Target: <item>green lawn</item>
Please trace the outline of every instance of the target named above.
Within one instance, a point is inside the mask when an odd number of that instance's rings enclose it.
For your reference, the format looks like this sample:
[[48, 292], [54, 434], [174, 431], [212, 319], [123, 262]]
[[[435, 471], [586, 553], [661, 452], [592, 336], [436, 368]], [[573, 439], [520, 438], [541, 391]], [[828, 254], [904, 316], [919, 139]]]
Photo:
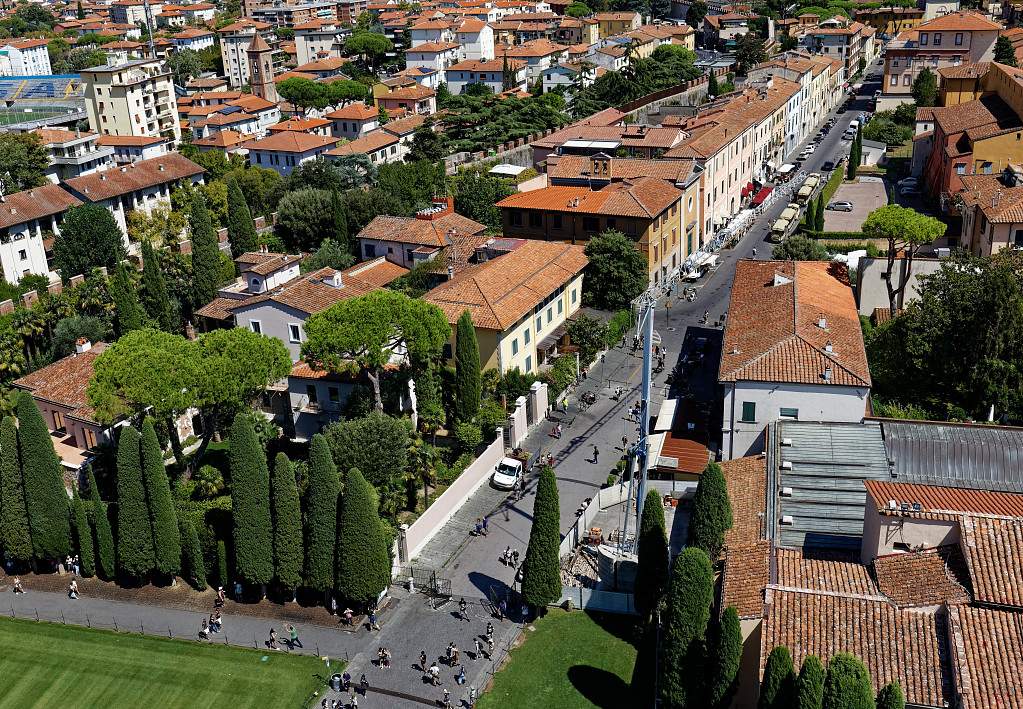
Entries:
[[480, 709], [520, 709], [524, 707], [557, 707], [563, 709], [590, 707], [621, 707], [633, 705], [628, 692], [638, 651], [633, 643], [635, 621], [634, 617], [550, 609], [548, 615], [535, 623], [535, 631], [525, 630], [524, 643], [511, 652], [510, 661], [496, 676], [491, 690], [480, 698], [476, 706]]
[[0, 708], [63, 707], [164, 707], [215, 708], [273, 707], [277, 709], [299, 709], [321, 684], [325, 669], [319, 658], [258, 651], [52, 624], [9, 619], [0, 620]]

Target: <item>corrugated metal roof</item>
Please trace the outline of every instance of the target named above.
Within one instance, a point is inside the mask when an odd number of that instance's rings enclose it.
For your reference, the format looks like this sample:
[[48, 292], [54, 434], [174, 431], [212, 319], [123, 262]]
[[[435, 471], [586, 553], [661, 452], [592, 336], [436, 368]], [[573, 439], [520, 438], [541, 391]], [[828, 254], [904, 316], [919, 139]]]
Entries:
[[881, 421], [881, 426], [888, 455], [893, 463], [894, 479], [903, 482], [943, 486], [966, 487], [1023, 493], [1023, 428], [1017, 428], [962, 424]]

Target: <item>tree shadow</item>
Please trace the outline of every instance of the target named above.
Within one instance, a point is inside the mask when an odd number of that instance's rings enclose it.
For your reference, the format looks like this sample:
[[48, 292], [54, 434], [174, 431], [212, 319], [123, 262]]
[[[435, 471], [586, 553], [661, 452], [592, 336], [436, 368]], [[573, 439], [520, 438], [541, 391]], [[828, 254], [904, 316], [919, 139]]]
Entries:
[[599, 707], [619, 707], [628, 705], [628, 685], [619, 677], [610, 671], [586, 665], [576, 665], [568, 668], [568, 676], [573, 686], [586, 700]]
[[599, 626], [606, 632], [621, 640], [628, 642], [636, 647], [642, 634], [642, 629], [636, 616], [588, 611], [583, 611]]

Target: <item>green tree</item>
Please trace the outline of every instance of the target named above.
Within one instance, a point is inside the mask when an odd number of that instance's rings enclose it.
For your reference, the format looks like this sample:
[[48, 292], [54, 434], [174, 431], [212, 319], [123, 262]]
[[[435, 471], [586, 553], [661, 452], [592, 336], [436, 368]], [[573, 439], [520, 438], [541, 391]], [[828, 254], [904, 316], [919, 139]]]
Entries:
[[121, 574], [134, 581], [142, 580], [152, 572], [155, 564], [155, 551], [153, 545], [153, 534], [146, 501], [141, 462], [141, 436], [133, 426], [122, 427], [119, 437], [117, 451], [117, 558]]
[[336, 577], [337, 591], [341, 597], [351, 602], [365, 605], [371, 603], [389, 583], [391, 566], [383, 524], [377, 513], [376, 498], [372, 488], [356, 467], [346, 474], [344, 491], [341, 497], [337, 533], [337, 560]]
[[202, 591], [207, 587], [207, 581], [205, 565], [199, 538], [194, 523], [187, 517], [182, 517], [178, 519], [180, 534], [180, 543], [182, 554], [183, 571], [197, 590]]
[[68, 498], [64, 486], [62, 467], [54, 449], [48, 429], [34, 400], [29, 392], [21, 392], [17, 402], [16, 409], [18, 421], [23, 483], [34, 557], [40, 560], [55, 560], [66, 556], [70, 548], [70, 522]]
[[848, 653], [837, 653], [829, 659], [823, 694], [823, 709], [875, 709], [874, 695], [868, 670], [858, 658]]
[[875, 116], [866, 126], [864, 130], [864, 137], [869, 140], [883, 143], [888, 146], [897, 146], [911, 139], [913, 134], [913, 129], [905, 125], [900, 125], [889, 119]]
[[[896, 314], [899, 297], [906, 288], [912, 272], [913, 260], [923, 245], [931, 243], [944, 235], [947, 228], [946, 224], [935, 218], [920, 213], [911, 208], [891, 204], [878, 208], [869, 214], [862, 227], [863, 234], [870, 238], [885, 240], [888, 244], [886, 268], [882, 275], [888, 293], [891, 312]], [[905, 269], [899, 268], [899, 274], [894, 273], [899, 252], [904, 253]]]
[[22, 475], [17, 426], [13, 417], [6, 416], [0, 424], [0, 547], [7, 556], [17, 562], [24, 563], [31, 560], [33, 550]]
[[587, 17], [593, 14], [593, 10], [589, 6], [582, 2], [574, 1], [565, 9], [565, 15], [569, 17], [578, 18]]
[[729, 606], [723, 614], [717, 630], [710, 664], [711, 674], [709, 696], [711, 706], [726, 709], [731, 706], [732, 700], [737, 687], [739, 670], [743, 646], [741, 624], [735, 607]]
[[278, 583], [283, 589], [294, 590], [301, 584], [303, 561], [302, 519], [297, 486], [293, 466], [285, 453], [277, 453], [271, 483], [274, 565], [274, 575]]
[[809, 655], [804, 660], [795, 684], [796, 709], [822, 709], [824, 684], [826, 673], [824, 666], [819, 657], [815, 655]]
[[301, 267], [303, 272], [310, 272], [329, 267], [335, 270], [341, 271], [351, 266], [355, 260], [350, 250], [346, 246], [330, 238], [323, 240], [319, 248], [303, 260]]
[[0, 176], [3, 176], [5, 191], [8, 194], [46, 185], [48, 181], [45, 174], [49, 164], [48, 152], [37, 133], [30, 132], [0, 132]]
[[733, 518], [725, 480], [722, 470], [717, 463], [712, 462], [707, 465], [700, 478], [694, 498], [688, 531], [688, 545], [700, 548], [712, 559], [716, 559], [724, 543], [725, 532], [732, 527]]
[[363, 55], [371, 71], [375, 71], [378, 64], [388, 53], [394, 51], [394, 44], [382, 34], [371, 32], [355, 32], [345, 41], [345, 53], [350, 56], [355, 55]]
[[183, 48], [167, 54], [166, 62], [172, 73], [174, 83], [180, 86], [184, 86], [191, 79], [198, 76], [202, 73], [202, 61], [197, 52], [189, 48]]
[[423, 160], [431, 162], [437, 162], [443, 160], [447, 153], [442, 135], [435, 131], [433, 120], [428, 121], [415, 130], [409, 152], [406, 161], [413, 162]]
[[320, 244], [324, 236], [331, 234], [335, 230], [334, 213], [332, 206], [332, 193], [326, 190], [306, 188], [288, 192], [278, 203], [278, 220], [276, 226], [277, 233], [285, 244], [291, 249], [305, 251], [315, 250]]
[[799, 234], [794, 234], [780, 244], [773, 247], [772, 252], [772, 258], [776, 260], [807, 261], [816, 261], [829, 260], [830, 255], [825, 247], [816, 240]]
[[[350, 252], [353, 250], [354, 242], [349, 233], [347, 217], [341, 195], [339, 191], [335, 190], [331, 192], [331, 206], [333, 225], [333, 238], [336, 242], [344, 247], [346, 251]], [[321, 242], [320, 249], [323, 249], [323, 244], [331, 241], [330, 237]]]
[[647, 262], [645, 256], [637, 249], [636, 245], [621, 232], [609, 229], [590, 239], [585, 248], [585, 253], [589, 260], [584, 277], [584, 300], [596, 308], [607, 310], [616, 310], [629, 307], [632, 301], [646, 289], [648, 281]]
[[78, 274], [88, 274], [94, 267], [106, 267], [111, 271], [125, 256], [123, 235], [109, 210], [97, 204], [87, 203], [70, 208], [65, 212], [60, 232], [53, 245], [53, 264], [65, 281]]
[[704, 673], [706, 666], [706, 631], [710, 619], [713, 596], [713, 570], [709, 559], [702, 549], [687, 546], [675, 559], [667, 592], [661, 640], [661, 673], [660, 690], [662, 705], [668, 709], [680, 709], [704, 706]]
[[914, 80], [911, 89], [912, 95], [918, 107], [930, 107], [936, 105], [937, 97], [937, 81], [936, 76], [929, 68], [924, 68], [917, 76]]
[[91, 577], [95, 575], [95, 561], [92, 529], [89, 523], [85, 504], [75, 489], [73, 490], [72, 513], [75, 544], [80, 560], [81, 574], [85, 577]]
[[658, 490], [650, 489], [645, 500], [639, 530], [638, 568], [635, 583], [635, 607], [642, 616], [649, 616], [656, 608], [667, 584], [669, 567], [669, 559], [663, 505]]
[[172, 577], [181, 570], [181, 555], [180, 534], [168, 479], [163, 460], [163, 452], [157, 437], [152, 417], [147, 417], [143, 424], [141, 443], [141, 462], [152, 531], [155, 556], [154, 570], [161, 575]]
[[[876, 709], [905, 709], [905, 700], [899, 681], [894, 681], [885, 685], [879, 693], [876, 702]], [[999, 38], [1004, 40], [1004, 37]]]
[[559, 551], [560, 541], [560, 508], [556, 477], [553, 468], [545, 465], [541, 470], [537, 485], [531, 529], [523, 565], [521, 592], [523, 600], [538, 613], [561, 596], [561, 587]]
[[479, 410], [481, 401], [481, 375], [479, 350], [474, 326], [469, 311], [465, 310], [457, 321], [455, 354], [456, 366], [455, 389], [456, 419], [466, 422], [473, 420]]
[[687, 12], [685, 20], [687, 25], [696, 29], [699, 29], [708, 11], [708, 7], [704, 0], [695, 0], [690, 6]]
[[189, 218], [191, 236], [192, 291], [193, 307], [199, 308], [213, 300], [222, 281], [221, 275], [219, 243], [205, 199], [201, 194], [197, 193], [193, 196]]
[[711, 98], [715, 97], [721, 93], [720, 87], [714, 70], [712, 68], [708, 70], [708, 79], [707, 90], [708, 94]]
[[142, 249], [143, 267], [141, 289], [141, 296], [142, 304], [150, 319], [158, 325], [161, 330], [172, 332], [177, 329], [176, 318], [169, 294], [165, 277], [155, 250], [149, 241], [142, 241]]
[[825, 206], [824, 197], [822, 194], [817, 201], [815, 217], [815, 230], [823, 233], [825, 224]]
[[402, 294], [386, 290], [378, 290], [359, 297], [346, 299], [310, 317], [306, 323], [306, 340], [302, 346], [302, 355], [311, 362], [333, 372], [354, 373], [361, 370], [365, 372], [373, 387], [376, 410], [382, 411], [383, 405], [380, 389], [381, 372], [397, 348], [404, 345], [414, 367], [438, 357], [450, 336], [450, 326], [443, 312], [434, 305], [420, 300], [413, 300]]
[[482, 224], [491, 229], [500, 229], [502, 225], [500, 208], [494, 206], [503, 199], [516, 193], [516, 187], [510, 180], [485, 174], [477, 170], [468, 170], [455, 177], [454, 198], [454, 205], [456, 212]]
[[97, 483], [91, 466], [86, 466], [85, 474], [89, 490], [92, 518], [92, 524], [95, 530], [96, 538], [96, 566], [99, 576], [107, 580], [114, 579], [116, 572], [116, 555], [113, 535], [106, 508], [100, 497]]
[[1011, 41], [1006, 35], [1002, 35], [996, 40], [994, 54], [994, 61], [1001, 64], [1012, 67], [1017, 67], [1017, 62], [1015, 52]]
[[122, 262], [116, 265], [113, 276], [110, 281], [109, 291], [114, 303], [115, 308], [118, 333], [122, 335], [134, 330], [138, 330], [145, 326], [144, 320], [145, 316], [139, 297], [137, 288], [125, 264]]
[[305, 525], [305, 555], [304, 576], [305, 584], [312, 589], [324, 592], [334, 588], [337, 506], [341, 483], [327, 440], [322, 434], [317, 433], [312, 437], [309, 455], [309, 482], [307, 491]]
[[285, 100], [291, 103], [303, 115], [308, 108], [323, 108], [327, 106], [329, 101], [326, 85], [303, 77], [293, 77], [277, 83], [278, 94]]
[[861, 160], [860, 156], [857, 152], [857, 146], [855, 140], [850, 149], [850, 153], [846, 167], [846, 179], [850, 181], [855, 180], [857, 175], [857, 171]]
[[100, 342], [108, 336], [108, 325], [100, 318], [90, 315], [75, 315], [62, 318], [55, 325], [51, 342], [51, 359], [56, 360], [73, 353], [78, 339], [84, 337], [92, 343]]
[[785, 709], [792, 706], [795, 695], [795, 684], [796, 678], [793, 661], [789, 649], [784, 646], [776, 646], [768, 656], [759, 697], [758, 709]]
[[236, 571], [244, 581], [253, 584], [266, 585], [273, 577], [273, 551], [271, 527], [269, 489], [269, 475], [265, 453], [257, 440], [250, 421], [246, 416], [237, 415], [231, 428], [229, 458]]
[[228, 237], [230, 241], [233, 255], [237, 256], [246, 252], [255, 251], [258, 247], [256, 230], [251, 212], [240, 187], [236, 179], [229, 177], [226, 181], [228, 192]]
[[751, 32], [740, 36], [736, 43], [735, 55], [738, 66], [738, 70], [740, 74], [745, 74], [752, 68], [766, 60], [766, 51], [764, 41]]
[[324, 431], [338, 469], [344, 471], [355, 467], [366, 471], [364, 477], [374, 486], [385, 490], [400, 485], [408, 466], [408, 448], [410, 443], [411, 427], [406, 419], [395, 418], [378, 411], [374, 411], [361, 418], [340, 421], [328, 426]]

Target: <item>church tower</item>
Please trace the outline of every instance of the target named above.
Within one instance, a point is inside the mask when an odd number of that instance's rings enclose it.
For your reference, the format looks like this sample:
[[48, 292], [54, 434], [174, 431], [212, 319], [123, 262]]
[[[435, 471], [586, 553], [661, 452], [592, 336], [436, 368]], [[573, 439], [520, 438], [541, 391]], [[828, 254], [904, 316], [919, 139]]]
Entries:
[[247, 49], [247, 55], [249, 66], [249, 82], [253, 94], [276, 104], [279, 100], [274, 81], [272, 54], [272, 49], [261, 36], [258, 30], [254, 30], [253, 38]]

